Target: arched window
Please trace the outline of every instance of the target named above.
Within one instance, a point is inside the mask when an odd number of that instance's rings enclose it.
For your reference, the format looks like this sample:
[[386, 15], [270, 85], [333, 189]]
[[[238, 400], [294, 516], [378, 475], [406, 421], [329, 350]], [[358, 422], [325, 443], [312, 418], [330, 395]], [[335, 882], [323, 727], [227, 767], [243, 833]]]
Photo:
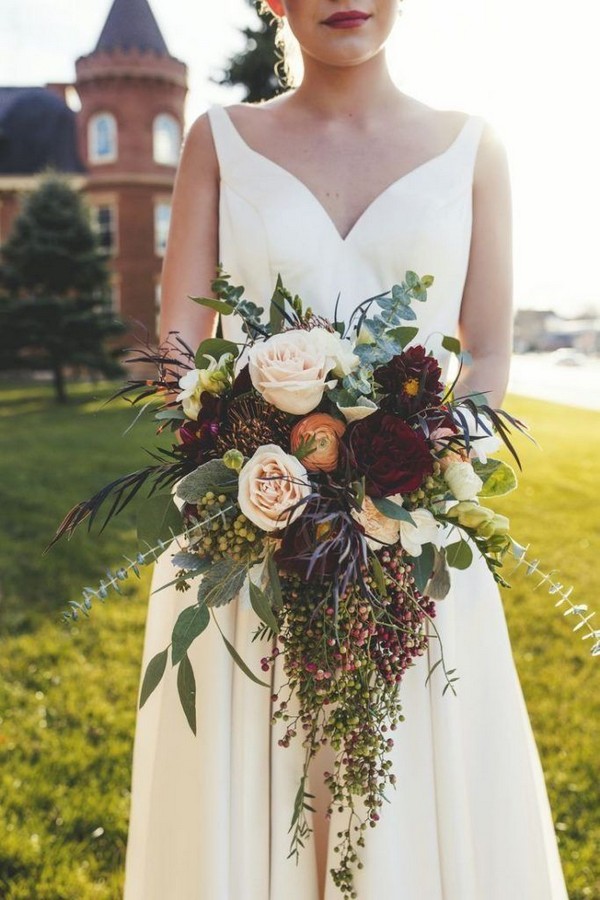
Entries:
[[164, 256], [166, 248], [170, 224], [171, 210], [171, 203], [165, 200], [162, 200], [155, 203], [154, 211], [155, 229], [155, 253], [159, 256]]
[[90, 119], [88, 126], [88, 152], [90, 162], [97, 164], [113, 162], [117, 159], [117, 125], [115, 117], [111, 113], [105, 112], [94, 114]]
[[154, 119], [153, 128], [153, 156], [155, 162], [163, 165], [176, 166], [178, 162], [181, 146], [181, 131], [180, 124], [174, 116], [167, 114], [160, 114]]

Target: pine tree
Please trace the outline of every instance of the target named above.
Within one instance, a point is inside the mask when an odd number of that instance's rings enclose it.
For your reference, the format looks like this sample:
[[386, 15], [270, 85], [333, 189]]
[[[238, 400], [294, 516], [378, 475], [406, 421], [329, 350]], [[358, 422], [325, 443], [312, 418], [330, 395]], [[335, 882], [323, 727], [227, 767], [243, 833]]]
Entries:
[[122, 371], [116, 360], [116, 350], [107, 346], [108, 339], [124, 332], [125, 327], [112, 311], [109, 290], [109, 275], [106, 263], [89, 222], [87, 211], [80, 196], [59, 176], [49, 174], [28, 198], [14, 224], [8, 239], [0, 251], [0, 368], [7, 369], [51, 370], [53, 377], [56, 397], [59, 402], [66, 402], [66, 369], [75, 367], [100, 372], [109, 378]]
[[[217, 80], [219, 84], [231, 86], [242, 85], [246, 90], [244, 102], [256, 102], [269, 99], [281, 93], [286, 89], [281, 87], [275, 69], [280, 57], [275, 41], [277, 29], [272, 14], [256, 11], [260, 21], [257, 28], [244, 28], [243, 33], [246, 40], [246, 47], [231, 58], [222, 78]], [[255, 0], [248, 0], [250, 6], [256, 8]]]

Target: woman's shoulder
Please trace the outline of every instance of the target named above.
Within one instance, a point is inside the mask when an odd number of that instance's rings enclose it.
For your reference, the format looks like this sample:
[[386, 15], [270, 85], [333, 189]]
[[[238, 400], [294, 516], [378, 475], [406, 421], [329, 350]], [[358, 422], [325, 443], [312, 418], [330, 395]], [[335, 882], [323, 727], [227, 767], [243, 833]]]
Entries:
[[205, 173], [218, 172], [218, 161], [209, 112], [207, 111], [197, 116], [187, 131], [183, 146], [183, 157], [192, 161], [194, 166]]
[[422, 120], [429, 119], [433, 129], [445, 134], [450, 137], [459, 133], [469, 120], [473, 119], [481, 122], [481, 130], [478, 134], [478, 139], [476, 161], [476, 176], [483, 177], [486, 170], [496, 168], [506, 160], [506, 149], [502, 135], [496, 126], [487, 116], [477, 112], [457, 109], [440, 109], [410, 98], [415, 101], [414, 116], [421, 116]]

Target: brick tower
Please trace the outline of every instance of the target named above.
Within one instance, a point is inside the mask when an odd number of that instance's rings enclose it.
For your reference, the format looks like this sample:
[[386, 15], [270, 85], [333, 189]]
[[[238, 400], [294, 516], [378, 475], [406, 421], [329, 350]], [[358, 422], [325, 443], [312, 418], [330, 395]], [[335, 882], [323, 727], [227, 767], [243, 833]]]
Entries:
[[141, 322], [153, 338], [156, 334], [159, 306], [159, 283], [170, 215], [170, 201], [182, 139], [184, 106], [187, 90], [187, 66], [171, 55], [147, 0], [114, 0], [98, 42], [93, 52], [76, 60], [76, 88], [81, 101], [81, 111], [77, 117], [80, 154], [88, 173], [85, 193], [102, 243], [111, 259], [114, 306], [126, 319]]

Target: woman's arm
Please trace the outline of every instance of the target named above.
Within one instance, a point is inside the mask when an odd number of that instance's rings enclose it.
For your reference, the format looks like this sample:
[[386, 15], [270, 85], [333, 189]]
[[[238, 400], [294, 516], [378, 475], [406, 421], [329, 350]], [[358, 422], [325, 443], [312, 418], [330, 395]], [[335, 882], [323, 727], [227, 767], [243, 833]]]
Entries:
[[188, 296], [213, 296], [210, 285], [215, 276], [218, 259], [219, 169], [208, 116], [204, 114], [194, 122], [185, 140], [174, 186], [171, 220], [161, 279], [160, 340], [165, 340], [169, 331], [177, 331], [194, 350], [204, 338], [214, 335], [217, 314], [192, 302]]
[[464, 369], [456, 389], [457, 396], [475, 392], [485, 392], [488, 404], [498, 408], [503, 401], [508, 380], [512, 347], [513, 299], [512, 224], [512, 204], [509, 168], [505, 148], [489, 124], [485, 124], [475, 166], [473, 193], [473, 227], [469, 263], [459, 322], [459, 335], [463, 348], [471, 354], [474, 363]]

